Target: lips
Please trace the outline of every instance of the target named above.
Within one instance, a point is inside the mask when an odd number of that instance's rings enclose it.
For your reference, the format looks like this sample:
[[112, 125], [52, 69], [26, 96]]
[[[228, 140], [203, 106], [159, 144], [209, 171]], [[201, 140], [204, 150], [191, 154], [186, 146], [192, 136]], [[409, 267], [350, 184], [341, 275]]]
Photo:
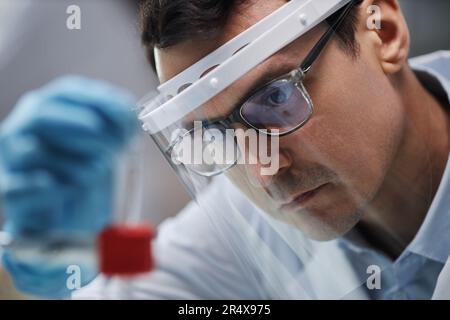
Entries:
[[284, 211], [290, 211], [297, 210], [305, 206], [307, 202], [308, 202], [318, 194], [327, 184], [323, 184], [316, 188], [298, 195], [289, 202], [283, 205], [282, 205], [280, 209]]

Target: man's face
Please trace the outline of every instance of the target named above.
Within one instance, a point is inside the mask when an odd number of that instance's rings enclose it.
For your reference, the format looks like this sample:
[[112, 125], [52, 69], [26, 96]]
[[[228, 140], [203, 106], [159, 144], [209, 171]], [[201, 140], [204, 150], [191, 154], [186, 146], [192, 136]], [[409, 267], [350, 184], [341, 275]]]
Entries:
[[[367, 206], [377, 193], [393, 160], [401, 138], [404, 124], [403, 111], [397, 95], [369, 46], [365, 46], [365, 37], [360, 36], [361, 30], [356, 34], [360, 47], [360, 53], [357, 59], [341, 48], [336, 38], [327, 46], [306, 77], [304, 84], [314, 103], [314, 114], [307, 124], [298, 130], [280, 139], [280, 170], [274, 176], [262, 176], [259, 165], [239, 165], [229, 171], [228, 176], [244, 193], [266, 212], [276, 218], [294, 225], [311, 238], [319, 240], [328, 240], [342, 235], [354, 227], [361, 217], [360, 211]], [[284, 4], [283, 0], [255, 1], [235, 10], [222, 34], [212, 40], [194, 40], [166, 49], [156, 51], [157, 70], [163, 83], [168, 80]], [[267, 60], [213, 99], [203, 107], [202, 113], [212, 118], [226, 117], [241, 99], [253, 90], [263, 75], [275, 78], [297, 68], [300, 63], [325, 31], [328, 25], [322, 24]]]

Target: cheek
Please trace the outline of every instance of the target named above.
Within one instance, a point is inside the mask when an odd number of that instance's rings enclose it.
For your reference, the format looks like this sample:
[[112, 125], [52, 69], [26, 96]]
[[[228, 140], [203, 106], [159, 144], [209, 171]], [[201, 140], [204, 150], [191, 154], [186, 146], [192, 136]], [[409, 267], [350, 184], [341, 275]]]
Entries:
[[366, 200], [372, 198], [382, 183], [392, 161], [401, 138], [403, 123], [401, 106], [395, 93], [388, 83], [381, 78], [377, 81], [372, 81], [368, 86], [367, 77], [354, 76], [349, 83], [342, 82], [315, 99], [316, 114], [304, 130], [304, 140], [308, 142], [311, 151], [314, 155], [315, 160], [335, 171], [338, 175], [345, 188]]

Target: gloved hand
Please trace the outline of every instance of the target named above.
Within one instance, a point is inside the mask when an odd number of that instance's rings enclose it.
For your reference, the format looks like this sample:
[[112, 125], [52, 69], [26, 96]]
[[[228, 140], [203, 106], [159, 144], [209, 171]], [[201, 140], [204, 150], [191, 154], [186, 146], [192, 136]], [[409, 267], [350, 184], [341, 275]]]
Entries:
[[[0, 194], [6, 215], [5, 229], [14, 235], [45, 235], [55, 231], [60, 232], [87, 232], [95, 234], [109, 222], [113, 208], [113, 174], [116, 157], [137, 131], [138, 123], [135, 115], [132, 111], [133, 101], [130, 96], [104, 83], [77, 77], [68, 77], [56, 81], [39, 90], [27, 94], [21, 99], [13, 112], [0, 127]], [[3, 263], [12, 276], [18, 289], [29, 294], [45, 297], [61, 297], [69, 294], [66, 284], [67, 275], [65, 267], [49, 269], [41, 265], [33, 265], [19, 261], [6, 252], [3, 256]], [[90, 280], [82, 277], [83, 282]]]

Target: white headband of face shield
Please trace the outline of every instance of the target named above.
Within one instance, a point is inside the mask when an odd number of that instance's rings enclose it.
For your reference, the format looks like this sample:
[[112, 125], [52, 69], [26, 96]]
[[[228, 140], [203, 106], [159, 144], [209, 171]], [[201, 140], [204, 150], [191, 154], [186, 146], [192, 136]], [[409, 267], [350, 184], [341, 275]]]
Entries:
[[279, 9], [213, 52], [158, 88], [161, 94], [158, 101], [153, 101], [148, 105], [142, 105], [143, 112], [141, 113], [140, 118], [144, 125], [144, 129], [151, 134], [157, 133], [178, 121], [211, 99], [265, 60], [303, 35], [350, 2], [350, 0], [292, 0]]

